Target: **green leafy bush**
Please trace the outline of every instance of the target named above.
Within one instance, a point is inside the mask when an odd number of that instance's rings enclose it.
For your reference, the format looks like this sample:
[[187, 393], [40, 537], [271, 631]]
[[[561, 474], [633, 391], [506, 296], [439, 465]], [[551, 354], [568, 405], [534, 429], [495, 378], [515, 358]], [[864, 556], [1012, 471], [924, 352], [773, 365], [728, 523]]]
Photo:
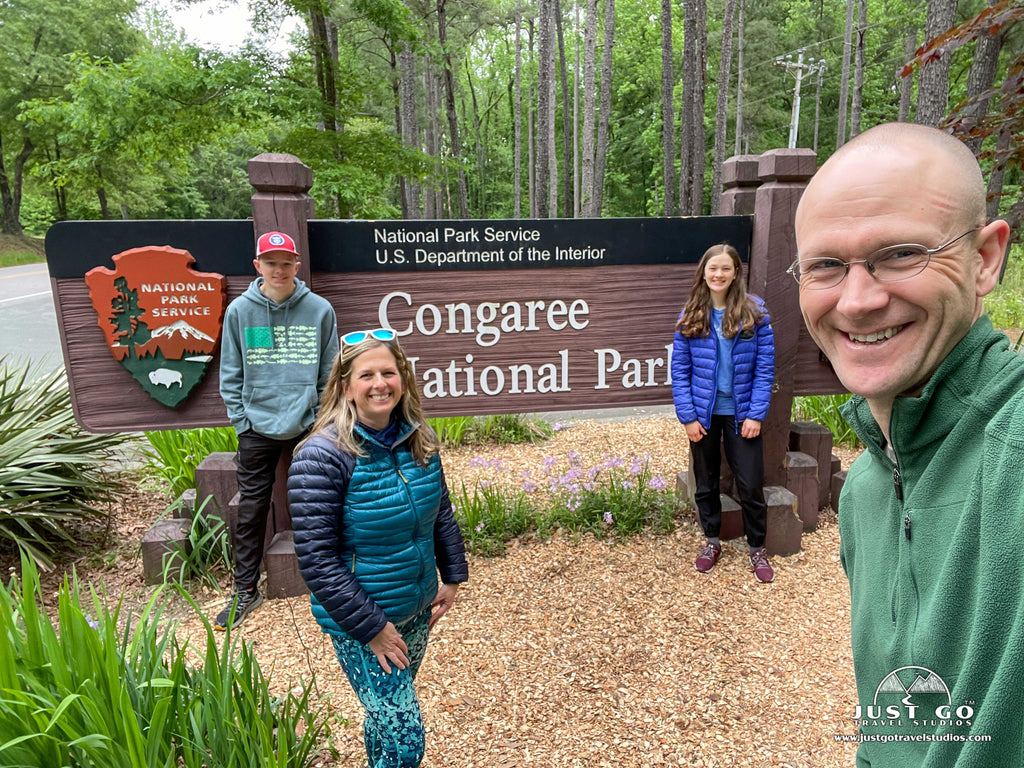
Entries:
[[87, 613], [77, 582], [64, 584], [59, 592], [56, 624], [41, 610], [42, 592], [34, 565], [25, 558], [21, 585], [14, 580], [0, 592], [0, 720], [0, 765], [120, 767], [129, 766], [162, 766], [180, 768], [276, 767], [304, 768], [320, 758], [328, 721], [310, 706], [310, 685], [276, 699], [249, 645], [229, 636], [219, 651], [212, 628], [206, 620], [206, 646], [198, 649], [178, 641], [172, 624], [163, 619], [164, 601], [157, 593], [137, 618], [120, 616], [120, 604], [111, 612], [93, 591]]
[[444, 445], [454, 446], [486, 443], [507, 444], [538, 443], [548, 439], [554, 434], [554, 428], [545, 421], [520, 414], [504, 414], [481, 417], [440, 417], [428, 419], [428, 422]]
[[165, 553], [162, 572], [164, 583], [183, 583], [198, 581], [213, 588], [219, 587], [218, 575], [233, 570], [230, 529], [221, 516], [215, 512], [206, 509], [213, 501], [213, 496], [208, 496], [193, 510], [181, 510], [182, 501], [180, 495], [166, 511], [164, 515], [186, 512], [190, 520], [188, 535], [189, 551], [177, 550]]
[[860, 443], [853, 430], [838, 409], [852, 397], [848, 394], [809, 396], [795, 397], [793, 401], [792, 414], [792, 420], [813, 421], [829, 429], [833, 436], [833, 444], [856, 450]]
[[990, 316], [995, 327], [1002, 329], [1024, 329], [1024, 246], [1017, 245], [1011, 248], [1002, 281], [984, 300], [986, 309]]
[[[657, 534], [671, 532], [681, 508], [670, 482], [662, 477], [651, 475], [646, 459], [638, 457], [607, 457], [601, 464], [586, 468], [577, 452], [569, 452], [566, 465], [554, 456], [544, 459], [540, 476], [534, 477], [525, 472], [518, 487], [510, 487], [507, 481], [484, 479], [470, 492], [464, 486], [453, 497], [457, 519], [469, 550], [484, 557], [503, 554], [506, 541], [532, 532], [544, 540], [560, 530], [576, 533], [589, 532], [599, 537], [610, 535], [623, 539], [648, 529]], [[497, 477], [505, 471], [502, 460], [471, 459], [471, 465], [493, 469]]]
[[238, 448], [237, 433], [230, 427], [156, 431], [148, 431], [144, 433], [152, 448], [144, 452], [147, 457], [146, 471], [151, 475], [159, 478], [168, 484], [170, 495], [176, 497], [185, 491], [195, 487], [195, 469], [212, 452], [236, 452]]
[[76, 526], [85, 520], [100, 520], [107, 514], [99, 506], [112, 500], [119, 489], [118, 477], [111, 471], [115, 457], [115, 449], [126, 441], [125, 435], [95, 435], [84, 432], [75, 423], [67, 384], [63, 368], [39, 375], [30, 374], [30, 363], [11, 364], [5, 356], [0, 358], [0, 544], [21, 547], [39, 564], [47, 566], [56, 547], [62, 542], [73, 541]]

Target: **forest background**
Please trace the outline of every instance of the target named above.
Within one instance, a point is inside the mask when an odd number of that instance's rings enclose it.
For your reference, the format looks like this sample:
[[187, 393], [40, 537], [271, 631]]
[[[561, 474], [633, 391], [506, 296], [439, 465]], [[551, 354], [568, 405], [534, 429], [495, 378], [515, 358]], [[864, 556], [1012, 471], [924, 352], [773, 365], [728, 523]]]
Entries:
[[1024, 210], [1021, 169], [1024, 156], [1024, 33], [1022, 0], [847, 0], [383, 0], [249, 0], [254, 30], [274, 29], [289, 15], [303, 19], [284, 53], [252, 41], [229, 52], [192, 45], [162, 14], [138, 0], [0, 0], [0, 232], [41, 236], [54, 221], [67, 219], [246, 218], [251, 214], [246, 161], [263, 152], [291, 152], [312, 168], [318, 216], [346, 218], [486, 218], [686, 215], [716, 213], [722, 160], [790, 145], [814, 148], [821, 162], [849, 137], [881, 121], [910, 120], [959, 130], [980, 157], [990, 184], [990, 214], [1009, 218], [1016, 237]]

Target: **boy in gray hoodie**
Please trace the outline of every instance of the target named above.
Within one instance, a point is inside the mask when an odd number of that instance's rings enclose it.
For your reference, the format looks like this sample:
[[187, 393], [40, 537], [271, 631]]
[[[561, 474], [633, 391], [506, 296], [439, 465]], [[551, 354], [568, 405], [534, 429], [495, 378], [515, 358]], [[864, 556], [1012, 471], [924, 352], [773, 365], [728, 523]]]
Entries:
[[238, 437], [237, 476], [239, 491], [238, 517], [234, 540], [235, 594], [213, 622], [218, 630], [237, 626], [263, 599], [257, 588], [276, 469], [282, 454], [290, 455], [314, 421], [322, 391], [339, 348], [336, 313], [328, 301], [313, 293], [296, 275], [300, 258], [293, 238], [281, 232], [269, 232], [258, 238], [254, 266], [259, 276], [226, 310], [223, 326], [220, 366], [220, 393]]

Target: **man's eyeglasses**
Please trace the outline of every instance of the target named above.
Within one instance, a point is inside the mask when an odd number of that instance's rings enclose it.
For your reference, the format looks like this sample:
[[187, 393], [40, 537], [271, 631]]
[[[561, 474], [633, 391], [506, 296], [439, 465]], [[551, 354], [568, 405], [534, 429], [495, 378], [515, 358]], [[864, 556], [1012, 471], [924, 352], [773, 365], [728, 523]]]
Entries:
[[358, 344], [371, 338], [379, 341], [386, 342], [393, 340], [397, 337], [397, 333], [393, 329], [377, 328], [378, 329], [351, 332], [341, 337], [341, 346]]
[[899, 244], [886, 247], [874, 252], [865, 259], [848, 261], [830, 257], [797, 259], [787, 271], [803, 289], [818, 290], [833, 288], [844, 280], [853, 264], [863, 263], [868, 273], [880, 281], [899, 281], [911, 278], [923, 272], [930, 260], [931, 255], [944, 250], [980, 228], [975, 227], [937, 247], [931, 249], [919, 244]]

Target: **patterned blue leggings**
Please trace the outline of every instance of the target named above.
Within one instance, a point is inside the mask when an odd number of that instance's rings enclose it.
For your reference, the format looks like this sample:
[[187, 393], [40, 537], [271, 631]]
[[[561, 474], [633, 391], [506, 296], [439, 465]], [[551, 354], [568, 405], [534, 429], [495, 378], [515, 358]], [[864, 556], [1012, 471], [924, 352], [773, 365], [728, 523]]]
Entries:
[[366, 713], [364, 724], [364, 739], [369, 768], [418, 768], [425, 751], [425, 736], [421, 712], [414, 685], [414, 680], [426, 650], [431, 609], [427, 609], [419, 615], [397, 627], [407, 645], [410, 664], [404, 671], [393, 666], [391, 674], [385, 673], [371, 649], [347, 635], [331, 635], [336, 655]]

